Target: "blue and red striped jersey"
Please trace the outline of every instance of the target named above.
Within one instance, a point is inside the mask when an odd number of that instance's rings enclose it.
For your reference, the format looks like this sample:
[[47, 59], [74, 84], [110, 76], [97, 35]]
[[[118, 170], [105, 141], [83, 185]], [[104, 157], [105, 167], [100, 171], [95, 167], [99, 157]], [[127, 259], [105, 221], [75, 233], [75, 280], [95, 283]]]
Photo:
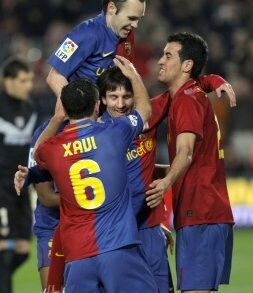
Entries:
[[128, 245], [139, 243], [136, 221], [132, 207], [126, 165], [125, 154], [133, 138], [140, 133], [143, 128], [143, 121], [137, 112], [133, 112], [128, 116], [109, 120], [104, 123], [98, 123], [91, 120], [86, 120], [66, 126], [63, 132], [41, 144], [36, 152], [35, 157], [39, 166], [50, 171], [59, 190], [61, 215], [60, 220], [60, 230], [64, 253], [67, 262], [92, 256]]
[[111, 28], [107, 26], [104, 13], [102, 13], [95, 17], [95, 18], [84, 21], [75, 27], [71, 32], [64, 36], [59, 47], [57, 49], [51, 56], [48, 63], [70, 81], [85, 77], [91, 79], [95, 82], [102, 73], [113, 64], [113, 59], [116, 53], [122, 55], [132, 61], [133, 61], [134, 32], [131, 32], [126, 39], [121, 39], [113, 32]]
[[[167, 219], [167, 214], [165, 210], [163, 201], [158, 207], [152, 209], [148, 207], [145, 200], [146, 196], [146, 192], [149, 188], [149, 184], [154, 180], [156, 153], [156, 141], [157, 127], [166, 115], [168, 110], [168, 105], [169, 99], [166, 93], [162, 95], [151, 99], [152, 111], [152, 115], [148, 122], [148, 126], [147, 129], [137, 136], [136, 136], [127, 150], [126, 157], [128, 174], [132, 196], [132, 202], [139, 229], [144, 229], [148, 227], [152, 227], [161, 223]], [[107, 111], [102, 116], [103, 122], [111, 118]]]

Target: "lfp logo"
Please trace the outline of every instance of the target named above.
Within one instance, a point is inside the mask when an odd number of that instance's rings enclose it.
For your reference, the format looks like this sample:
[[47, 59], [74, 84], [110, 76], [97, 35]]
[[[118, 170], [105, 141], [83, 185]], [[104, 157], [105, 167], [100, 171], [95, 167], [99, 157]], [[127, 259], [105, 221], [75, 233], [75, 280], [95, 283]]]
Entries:
[[55, 55], [65, 63], [68, 60], [78, 47], [78, 45], [74, 43], [71, 39], [67, 38], [62, 44], [58, 50], [56, 51]]

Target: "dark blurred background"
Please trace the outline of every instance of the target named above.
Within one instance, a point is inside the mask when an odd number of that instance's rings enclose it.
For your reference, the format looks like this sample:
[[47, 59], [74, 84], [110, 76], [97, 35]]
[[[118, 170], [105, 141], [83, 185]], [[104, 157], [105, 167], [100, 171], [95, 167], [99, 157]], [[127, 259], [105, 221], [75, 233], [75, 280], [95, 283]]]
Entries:
[[[166, 43], [167, 36], [171, 33], [179, 31], [185, 31], [197, 33], [204, 37], [208, 42], [210, 51], [208, 64], [205, 73], [213, 73], [221, 75], [231, 83], [237, 97], [237, 107], [230, 110], [227, 98], [220, 99], [212, 98], [220, 123], [225, 145], [225, 154], [229, 188], [231, 201], [234, 206], [234, 212], [242, 225], [253, 225], [253, 182], [252, 178], [253, 164], [253, 103], [252, 92], [253, 64], [253, 0], [214, 0], [210, 1], [206, 0], [148, 0], [147, 4], [146, 17], [140, 22], [136, 37], [136, 66], [143, 78], [152, 97], [165, 89], [155, 80], [158, 69], [157, 62]], [[57, 47], [64, 34], [68, 32], [78, 23], [99, 13], [102, 7], [100, 0], [45, 0], [41, 1], [23, 0], [0, 0], [0, 38], [1, 42], [0, 63], [11, 55], [19, 54], [28, 59], [33, 65], [36, 75], [35, 87], [33, 93], [33, 98], [40, 112], [41, 119], [44, 120], [51, 116], [54, 110], [55, 97], [46, 85], [46, 79], [49, 69], [47, 60]], [[168, 162], [165, 137], [166, 133], [165, 122], [159, 128], [159, 146], [157, 158], [159, 163]], [[247, 215], [241, 216], [241, 208], [246, 206], [248, 210]]]

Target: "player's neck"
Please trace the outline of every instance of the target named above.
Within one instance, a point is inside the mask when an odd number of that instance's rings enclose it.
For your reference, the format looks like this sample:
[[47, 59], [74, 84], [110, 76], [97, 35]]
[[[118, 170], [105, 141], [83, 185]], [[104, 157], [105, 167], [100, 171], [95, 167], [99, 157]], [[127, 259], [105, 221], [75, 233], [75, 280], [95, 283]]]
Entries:
[[87, 120], [91, 120], [96, 121], [98, 117], [97, 117], [96, 113], [94, 113], [90, 116], [84, 117], [80, 119], [70, 119], [70, 123], [72, 124], [73, 122], [73, 124], [78, 123], [83, 121], [84, 123], [86, 119]]

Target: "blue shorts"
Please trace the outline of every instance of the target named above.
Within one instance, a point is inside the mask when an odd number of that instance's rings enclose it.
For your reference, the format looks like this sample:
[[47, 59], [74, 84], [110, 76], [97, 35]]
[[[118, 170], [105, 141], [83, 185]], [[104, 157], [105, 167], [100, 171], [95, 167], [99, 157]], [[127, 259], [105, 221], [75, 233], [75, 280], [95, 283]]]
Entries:
[[49, 267], [50, 263], [50, 257], [52, 245], [52, 236], [47, 238], [45, 237], [41, 238], [37, 238], [37, 264], [38, 270], [39, 270], [44, 267]]
[[98, 255], [94, 257], [85, 258], [80, 260], [69, 262], [65, 264], [64, 281], [65, 287], [65, 291], [69, 293], [83, 292], [85, 289], [85, 293], [106, 292], [114, 293], [127, 292], [134, 292], [157, 293], [158, 291], [153, 275], [146, 261], [140, 253], [137, 245], [134, 245], [115, 250]]
[[168, 260], [165, 236], [159, 224], [153, 227], [139, 230], [139, 237], [142, 242], [141, 248], [143, 249], [145, 256], [147, 260], [150, 265], [152, 271], [160, 293], [167, 293], [173, 291], [173, 285], [171, 273]]
[[208, 290], [217, 291], [220, 284], [228, 284], [230, 276], [231, 268], [233, 244], [233, 226], [229, 224], [205, 224], [201, 225], [189, 226], [179, 229], [176, 233], [176, 258], [177, 280], [177, 289], [182, 291], [193, 290]]

